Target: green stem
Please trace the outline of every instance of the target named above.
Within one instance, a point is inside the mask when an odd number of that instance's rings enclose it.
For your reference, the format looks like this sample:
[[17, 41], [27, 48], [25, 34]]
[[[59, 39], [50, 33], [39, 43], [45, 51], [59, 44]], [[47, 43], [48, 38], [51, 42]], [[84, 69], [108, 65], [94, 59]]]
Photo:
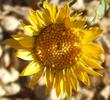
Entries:
[[73, 98], [70, 96], [66, 96], [66, 100], [71, 100]]

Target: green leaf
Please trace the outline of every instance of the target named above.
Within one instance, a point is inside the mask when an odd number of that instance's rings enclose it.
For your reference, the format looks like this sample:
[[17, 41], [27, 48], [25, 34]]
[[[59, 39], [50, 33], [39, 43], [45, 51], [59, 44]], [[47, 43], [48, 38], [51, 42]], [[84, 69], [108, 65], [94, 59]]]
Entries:
[[92, 22], [92, 24], [94, 24], [98, 22], [104, 15], [107, 10], [109, 9], [109, 5], [107, 1], [108, 0], [100, 0], [100, 4], [98, 6], [96, 10], [96, 14]]

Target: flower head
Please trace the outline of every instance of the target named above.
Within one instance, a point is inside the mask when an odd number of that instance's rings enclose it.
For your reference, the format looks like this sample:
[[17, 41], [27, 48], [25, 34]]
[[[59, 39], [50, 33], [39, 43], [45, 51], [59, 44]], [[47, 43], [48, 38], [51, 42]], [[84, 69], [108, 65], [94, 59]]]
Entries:
[[29, 30], [28, 34], [22, 34], [12, 35], [12, 38], [5, 41], [8, 44], [15, 48], [19, 48], [18, 53], [17, 51], [17, 56], [25, 60], [32, 60], [32, 62], [21, 72], [21, 76], [31, 76], [32, 74], [32, 78], [29, 83], [29, 86], [32, 87], [36, 85], [38, 81], [41, 77], [45, 77], [46, 83], [46, 92], [48, 95], [52, 88], [54, 88], [56, 92], [57, 97], [60, 93], [65, 94], [71, 95], [72, 94], [72, 90], [77, 90], [77, 88], [79, 80], [83, 82], [84, 84], [89, 85], [89, 78], [88, 74], [92, 75], [101, 76], [101, 74], [93, 70], [96, 69], [102, 69], [103, 67], [98, 64], [98, 62], [102, 62], [103, 60], [100, 55], [104, 53], [104, 52], [102, 48], [97, 44], [92, 42], [102, 33], [101, 29], [97, 27], [85, 28], [84, 27], [87, 21], [85, 18], [82, 18], [77, 14], [70, 16], [70, 9], [68, 5], [66, 5], [57, 10], [56, 5], [52, 4], [47, 3], [49, 2], [44, 2], [43, 5], [43, 10], [41, 10], [31, 11], [28, 17], [29, 20], [31, 24], [29, 25], [25, 25], [24, 27], [28, 32]]

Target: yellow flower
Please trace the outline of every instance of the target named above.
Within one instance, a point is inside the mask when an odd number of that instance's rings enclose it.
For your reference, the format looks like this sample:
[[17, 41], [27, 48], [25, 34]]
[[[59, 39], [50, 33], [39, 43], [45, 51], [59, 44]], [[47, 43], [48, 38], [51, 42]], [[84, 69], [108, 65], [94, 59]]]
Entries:
[[72, 16], [70, 16], [70, 9], [68, 5], [68, 4], [62, 7], [58, 10], [57, 11], [56, 5], [52, 4], [47, 3], [49, 2], [44, 2], [43, 5], [43, 9], [41, 10], [31, 11], [31, 12], [28, 17], [29, 20], [31, 24], [29, 25], [25, 25], [24, 28], [25, 30], [29, 31], [28, 34], [22, 34], [12, 35], [12, 38], [6, 40], [5, 42], [15, 48], [19, 48], [18, 53], [17, 51], [17, 56], [25, 60], [32, 60], [32, 62], [21, 72], [21, 76], [31, 76], [32, 74], [32, 79], [30, 80], [29, 85], [31, 87], [35, 86], [40, 78], [44, 77], [46, 81], [46, 93], [49, 94], [52, 88], [54, 88], [56, 92], [57, 97], [60, 93], [64, 95], [65, 94], [72, 95], [72, 90], [77, 90], [77, 88], [79, 80], [83, 82], [84, 84], [89, 85], [89, 78], [88, 74], [92, 75], [101, 76], [101, 74], [93, 70], [96, 69], [102, 69], [104, 68], [97, 63], [104, 61], [103, 60], [100, 55], [104, 53], [104, 52], [102, 48], [97, 44], [92, 41], [97, 38], [101, 33], [102, 31], [101, 29], [97, 27], [85, 28], [85, 25], [87, 21], [85, 18], [81, 18], [79, 13]]

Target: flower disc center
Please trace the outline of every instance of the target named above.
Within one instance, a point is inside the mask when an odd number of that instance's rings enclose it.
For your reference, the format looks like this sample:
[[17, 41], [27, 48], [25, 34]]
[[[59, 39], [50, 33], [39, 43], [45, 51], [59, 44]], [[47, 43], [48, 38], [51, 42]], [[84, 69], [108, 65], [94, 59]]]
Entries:
[[69, 29], [66, 29], [64, 25], [62, 24], [53, 24], [46, 27], [46, 28], [42, 30], [40, 34], [36, 37], [35, 43], [35, 47], [34, 49], [37, 60], [42, 64], [47, 67], [59, 68], [63, 68], [73, 65], [78, 56], [78, 55], [80, 51], [80, 47], [78, 46], [79, 42], [79, 37]]

